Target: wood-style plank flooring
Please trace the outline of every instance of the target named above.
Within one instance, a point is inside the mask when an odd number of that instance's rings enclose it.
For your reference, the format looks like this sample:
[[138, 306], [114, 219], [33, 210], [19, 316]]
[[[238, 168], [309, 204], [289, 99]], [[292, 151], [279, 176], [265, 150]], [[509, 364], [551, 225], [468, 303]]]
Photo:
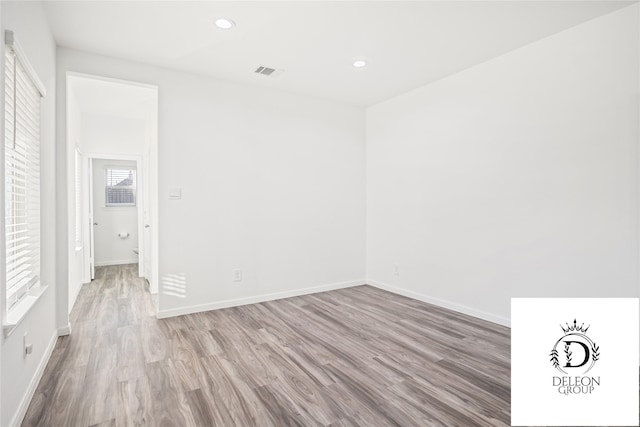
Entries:
[[509, 405], [510, 397], [509, 329], [366, 286], [160, 320], [155, 319], [155, 304], [142, 279], [137, 278], [135, 265], [97, 268], [96, 280], [83, 286], [71, 316], [72, 335], [60, 338], [22, 424], [26, 426], [441, 426], [508, 426], [510, 421]]

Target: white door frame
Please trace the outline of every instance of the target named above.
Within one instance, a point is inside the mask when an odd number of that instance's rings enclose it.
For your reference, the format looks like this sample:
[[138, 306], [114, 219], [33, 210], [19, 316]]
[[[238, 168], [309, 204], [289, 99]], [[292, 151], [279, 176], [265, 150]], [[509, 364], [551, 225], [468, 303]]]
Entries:
[[[83, 283], [88, 283], [95, 278], [95, 257], [94, 248], [95, 250], [93, 229], [94, 225], [94, 213], [93, 170], [93, 160], [84, 156], [85, 170], [83, 181], [86, 179], [87, 185], [86, 191], [83, 191], [83, 200], [85, 200], [85, 205], [83, 209], [82, 219], [86, 230], [83, 234], [83, 236], [88, 236], [88, 246], [86, 245], [87, 241], [86, 238], [83, 242], [83, 245], [87, 248], [84, 252], [85, 271]], [[88, 213], [88, 218], [84, 218], [84, 212]], [[86, 269], [88, 263], [88, 272]]]
[[[115, 160], [136, 161], [136, 201], [137, 219], [138, 239], [138, 277], [145, 277], [144, 255], [145, 251], [150, 249], [144, 247], [144, 211], [146, 208], [144, 201], [149, 200], [148, 195], [143, 194], [146, 183], [144, 179], [146, 172], [143, 168], [143, 155], [130, 155], [99, 153], [84, 153], [90, 164], [89, 170], [93, 170], [93, 160]], [[84, 237], [84, 244], [95, 257], [95, 242], [93, 228], [93, 224], [89, 224], [90, 228], [88, 236]], [[85, 266], [84, 270], [86, 279], [88, 271], [90, 279], [94, 279], [91, 270], [90, 259], [85, 256]], [[92, 188], [88, 191], [89, 197], [89, 207], [93, 211], [94, 201], [94, 193]], [[82, 212], [86, 222], [95, 220], [95, 211], [92, 218], [90, 218], [89, 212]], [[90, 176], [88, 186], [93, 184], [93, 176]]]

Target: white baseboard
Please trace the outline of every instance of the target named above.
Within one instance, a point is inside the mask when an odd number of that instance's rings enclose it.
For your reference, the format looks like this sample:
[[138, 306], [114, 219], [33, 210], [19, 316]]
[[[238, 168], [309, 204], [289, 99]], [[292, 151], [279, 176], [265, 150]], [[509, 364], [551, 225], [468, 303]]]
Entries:
[[355, 280], [351, 281], [338, 283], [313, 287], [299, 289], [288, 291], [266, 294], [250, 297], [226, 300], [197, 305], [158, 311], [157, 316], [159, 319], [206, 311], [258, 303], [286, 298], [345, 288], [367, 284], [365, 280]]
[[414, 299], [438, 306], [494, 323], [504, 326], [510, 327], [510, 319], [508, 318], [489, 313], [463, 305], [412, 291], [400, 288], [377, 281], [373, 280], [367, 280], [366, 283], [377, 288]]
[[59, 337], [64, 336], [70, 335], [71, 333], [71, 328], [70, 324], [67, 324], [67, 325], [61, 328], [59, 328], [57, 332]]
[[110, 261], [99, 262], [95, 262], [95, 267], [109, 266], [116, 265], [133, 264], [137, 264], [139, 259], [135, 258], [137, 259], [120, 260]]
[[20, 426], [25, 416], [30, 403], [35, 393], [37, 387], [51, 356], [58, 338], [58, 334], [56, 331], [52, 337], [38, 366], [30, 383], [10, 424], [10, 426]]
[[226, 300], [190, 306], [158, 311], [157, 316], [159, 319], [213, 310], [258, 303], [292, 297], [368, 284], [377, 288], [458, 312], [464, 314], [508, 327], [510, 327], [510, 319], [489, 313], [456, 303], [389, 285], [375, 280], [356, 280], [352, 281], [294, 290], [235, 299]]

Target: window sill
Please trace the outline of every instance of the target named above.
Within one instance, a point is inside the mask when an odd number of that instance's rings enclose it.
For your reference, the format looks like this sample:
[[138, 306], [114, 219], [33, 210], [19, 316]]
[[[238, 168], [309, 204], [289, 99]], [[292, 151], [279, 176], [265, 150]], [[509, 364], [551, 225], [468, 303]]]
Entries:
[[30, 290], [26, 296], [14, 307], [11, 310], [7, 315], [6, 320], [3, 324], [3, 330], [5, 338], [10, 336], [40, 298], [44, 293], [48, 287], [46, 286], [38, 286], [38, 287]]

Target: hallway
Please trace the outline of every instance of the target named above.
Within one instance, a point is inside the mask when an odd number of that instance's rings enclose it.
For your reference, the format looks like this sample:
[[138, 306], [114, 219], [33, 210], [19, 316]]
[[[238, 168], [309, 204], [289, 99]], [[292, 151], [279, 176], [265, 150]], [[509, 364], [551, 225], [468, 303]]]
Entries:
[[154, 298], [149, 294], [147, 282], [137, 274], [138, 268], [137, 264], [96, 268], [96, 280], [83, 286], [70, 316], [72, 331], [71, 335], [60, 337], [27, 412], [23, 425], [64, 426], [89, 426], [114, 418], [119, 386], [127, 388], [127, 381], [138, 377], [144, 372], [145, 362], [142, 344], [142, 332], [150, 330], [150, 325], [156, 323]]

